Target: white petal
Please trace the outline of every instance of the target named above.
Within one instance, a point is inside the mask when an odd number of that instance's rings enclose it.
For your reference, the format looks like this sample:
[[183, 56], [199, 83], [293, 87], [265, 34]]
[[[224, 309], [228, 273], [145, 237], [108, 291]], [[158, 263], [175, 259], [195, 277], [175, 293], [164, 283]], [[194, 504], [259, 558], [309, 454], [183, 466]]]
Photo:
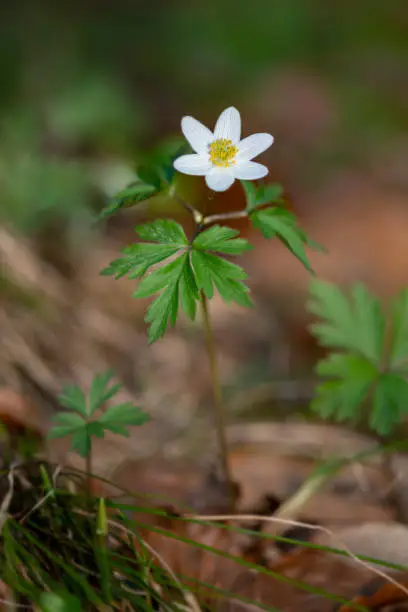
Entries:
[[187, 116], [182, 119], [181, 125], [183, 133], [185, 137], [193, 149], [198, 153], [203, 153], [208, 151], [208, 146], [214, 139], [213, 133], [204, 125], [192, 117]]
[[241, 121], [240, 114], [237, 109], [233, 107], [229, 107], [221, 113], [217, 121], [214, 132], [215, 139], [223, 138], [231, 140], [233, 144], [237, 144], [239, 142], [241, 133]]
[[254, 162], [248, 161], [244, 161], [239, 163], [232, 167], [234, 174], [235, 178], [243, 180], [253, 180], [262, 178], [266, 176], [269, 171], [267, 167], [261, 164]]
[[214, 191], [219, 192], [225, 191], [233, 184], [234, 180], [234, 176], [229, 168], [214, 168], [206, 175], [205, 179], [208, 187]]
[[211, 169], [212, 165], [209, 161], [208, 156], [201, 155], [195, 154], [190, 154], [188, 155], [184, 155], [176, 159], [173, 164], [175, 169], [180, 172], [185, 174], [202, 176], [208, 173]]
[[273, 136], [267, 133], [259, 133], [250, 136], [244, 139], [239, 143], [239, 147], [238, 158], [243, 159], [250, 160], [263, 152], [267, 149], [272, 145], [274, 140]]

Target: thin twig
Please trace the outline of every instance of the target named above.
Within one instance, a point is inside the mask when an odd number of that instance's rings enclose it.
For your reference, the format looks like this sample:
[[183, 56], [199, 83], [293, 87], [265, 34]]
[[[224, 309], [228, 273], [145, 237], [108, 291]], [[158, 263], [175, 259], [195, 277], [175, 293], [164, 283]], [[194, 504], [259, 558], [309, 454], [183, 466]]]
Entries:
[[174, 187], [170, 190], [169, 195], [172, 197], [188, 212], [193, 216], [194, 221], [198, 224], [202, 223], [203, 216], [200, 212], [177, 193]]
[[203, 218], [202, 223], [204, 225], [208, 225], [215, 222], [246, 218], [248, 217], [248, 212], [245, 210], [241, 211], [236, 211], [228, 213], [222, 213], [210, 215]]

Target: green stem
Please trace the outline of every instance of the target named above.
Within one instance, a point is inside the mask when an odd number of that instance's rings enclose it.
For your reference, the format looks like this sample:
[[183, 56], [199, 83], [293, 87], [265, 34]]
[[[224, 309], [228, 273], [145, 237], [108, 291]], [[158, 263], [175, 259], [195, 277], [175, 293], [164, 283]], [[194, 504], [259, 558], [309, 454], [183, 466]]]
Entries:
[[207, 299], [201, 290], [201, 301], [203, 317], [203, 322], [206, 339], [206, 344], [210, 367], [214, 404], [214, 413], [217, 439], [224, 482], [226, 483], [230, 508], [233, 510], [235, 505], [234, 488], [234, 484], [229, 463], [228, 450], [226, 435], [225, 414], [226, 412], [222, 394], [218, 364], [216, 354], [213, 330], [212, 328]]

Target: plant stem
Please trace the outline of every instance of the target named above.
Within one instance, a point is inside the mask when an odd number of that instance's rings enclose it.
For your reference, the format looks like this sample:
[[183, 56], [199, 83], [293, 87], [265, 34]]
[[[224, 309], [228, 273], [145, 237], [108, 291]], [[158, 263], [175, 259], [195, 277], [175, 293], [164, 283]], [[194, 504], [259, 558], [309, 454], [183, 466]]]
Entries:
[[234, 486], [229, 463], [227, 439], [226, 438], [225, 413], [225, 406], [223, 401], [218, 364], [216, 354], [214, 338], [210, 317], [207, 298], [201, 290], [201, 300], [204, 328], [206, 339], [207, 352], [209, 360], [214, 402], [214, 413], [217, 439], [224, 482], [226, 483], [229, 504], [232, 511], [235, 503], [234, 492]]
[[228, 213], [222, 213], [210, 215], [203, 218], [202, 224], [205, 226], [215, 222], [247, 218], [248, 216], [248, 211], [244, 210], [240, 211], [236, 211]]
[[87, 501], [90, 507], [91, 506], [92, 490], [92, 475], [91, 477], [92, 471], [92, 449], [90, 449], [89, 452], [86, 457], [86, 483], [85, 481], [86, 491]]

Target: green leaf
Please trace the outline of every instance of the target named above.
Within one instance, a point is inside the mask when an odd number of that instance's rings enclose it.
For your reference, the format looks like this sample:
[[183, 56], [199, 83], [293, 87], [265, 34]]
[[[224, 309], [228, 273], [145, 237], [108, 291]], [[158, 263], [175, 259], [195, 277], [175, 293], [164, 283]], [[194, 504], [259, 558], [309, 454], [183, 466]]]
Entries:
[[178, 280], [186, 260], [187, 255], [183, 254], [176, 259], [158, 269], [152, 271], [140, 282], [137, 289], [133, 294], [133, 297], [138, 298], [144, 298], [152, 296], [174, 280]]
[[149, 345], [163, 336], [169, 324], [174, 327], [177, 319], [179, 295], [179, 278], [175, 278], [165, 287], [160, 295], [150, 306], [145, 317], [145, 322], [150, 323], [149, 332]]
[[238, 255], [253, 248], [246, 239], [236, 238], [239, 234], [239, 231], [225, 226], [215, 225], [200, 233], [195, 239], [193, 243], [193, 248], [201, 250], [213, 251], [229, 255]]
[[91, 438], [86, 424], [82, 429], [79, 429], [73, 434], [71, 442], [70, 450], [75, 451], [84, 458], [88, 456], [91, 450]]
[[65, 437], [74, 433], [78, 430], [83, 428], [87, 424], [82, 417], [77, 414], [70, 412], [64, 412], [56, 415], [53, 419], [54, 424], [49, 432], [47, 437], [50, 439], [56, 438]]
[[142, 240], [152, 241], [133, 244], [122, 250], [123, 256], [111, 262], [109, 266], [100, 273], [106, 275], [112, 276], [117, 279], [127, 275], [131, 278], [141, 278], [151, 266], [156, 264], [174, 255], [181, 249], [185, 249], [188, 245], [188, 240], [181, 225], [172, 220], [164, 220], [161, 219], [136, 227], [136, 232]]
[[245, 194], [247, 205], [247, 210], [249, 211], [253, 210], [256, 206], [256, 200], [257, 188], [254, 182], [245, 180], [240, 180], [243, 187]]
[[144, 320], [150, 324], [149, 331], [149, 342], [151, 343], [163, 336], [169, 324], [175, 325], [177, 319], [179, 300], [183, 310], [190, 318], [194, 319], [196, 312], [196, 302], [199, 298], [198, 287], [191, 266], [189, 253], [185, 252], [176, 259], [163, 267], [153, 271], [142, 280], [132, 297], [141, 298], [149, 297], [160, 291], [162, 292], [150, 306]]
[[394, 427], [402, 421], [407, 412], [408, 382], [401, 377], [393, 373], [385, 373], [380, 378], [374, 392], [373, 401], [373, 407], [370, 416], [370, 426], [381, 435], [387, 435], [391, 433]]
[[281, 207], [272, 207], [260, 210], [257, 210], [250, 215], [251, 220], [255, 228], [259, 229], [265, 238], [269, 239], [275, 237], [281, 240], [306, 268], [309, 272], [314, 273], [306, 256], [305, 247], [308, 243], [308, 239], [305, 233], [297, 225], [295, 217], [288, 211]]
[[247, 203], [247, 208], [248, 212], [252, 212], [256, 208], [262, 207], [267, 204], [282, 204], [283, 187], [280, 184], [274, 183], [267, 185], [262, 185], [256, 186], [252, 181], [241, 181], [245, 192]]
[[307, 306], [309, 311], [325, 322], [313, 324], [310, 328], [322, 346], [356, 352], [378, 365], [381, 363], [383, 350], [385, 327], [385, 320], [378, 299], [370, 295], [366, 288], [359, 283], [352, 288], [350, 300], [336, 285], [315, 279], [310, 286], [310, 292], [311, 298]]
[[105, 402], [106, 402], [119, 392], [121, 385], [117, 384], [109, 386], [114, 373], [111, 369], [106, 372], [95, 376], [91, 385], [89, 396], [89, 411], [88, 416], [92, 416], [96, 410], [102, 407]]
[[253, 305], [248, 295], [249, 291], [248, 287], [241, 282], [248, 276], [242, 268], [215, 255], [197, 250], [192, 250], [191, 259], [198, 287], [202, 290], [209, 300], [213, 297], [215, 285], [223, 300], [227, 302], [234, 301], [240, 305], [248, 307]]
[[111, 262], [110, 266], [103, 270], [100, 274], [112, 276], [117, 279], [127, 275], [132, 279], [137, 278], [141, 278], [146, 272], [148, 268], [174, 255], [179, 251], [180, 247], [166, 244], [161, 244], [139, 243], [127, 247], [123, 250], [124, 256]]
[[58, 398], [61, 405], [66, 408], [73, 410], [85, 416], [87, 415], [86, 406], [86, 398], [84, 392], [76, 385], [66, 385]]
[[358, 413], [358, 409], [366, 397], [377, 376], [377, 370], [369, 361], [358, 355], [334, 353], [318, 363], [317, 372], [320, 376], [331, 379], [317, 387], [316, 396], [311, 405], [312, 409], [316, 411], [324, 418], [332, 417], [339, 421], [356, 420]]
[[195, 319], [197, 307], [197, 302], [199, 299], [199, 291], [189, 257], [187, 257], [180, 275], [179, 286], [179, 293], [180, 305], [184, 312], [191, 320]]
[[184, 140], [178, 138], [168, 140], [163, 142], [152, 151], [146, 155], [141, 163], [137, 168], [137, 173], [140, 179], [157, 187], [162, 190], [171, 184], [176, 172], [173, 165], [174, 160], [179, 156], [188, 152], [189, 148]]
[[390, 367], [402, 369], [406, 373], [408, 369], [408, 289], [404, 289], [394, 302], [392, 310], [391, 337], [389, 355], [390, 363]]
[[98, 217], [99, 221], [113, 214], [123, 207], [129, 207], [146, 200], [152, 197], [158, 193], [158, 187], [152, 184], [148, 184], [144, 182], [140, 182], [136, 183], [133, 183], [113, 197], [109, 202], [107, 206], [103, 208]]
[[129, 433], [126, 426], [139, 426], [144, 424], [150, 420], [149, 416], [139, 407], [136, 406], [129, 402], [121, 404], [111, 407], [104, 412], [99, 421], [103, 428], [124, 436], [128, 436]]
[[181, 225], [175, 221], [170, 219], [159, 219], [149, 223], [147, 223], [136, 227], [136, 232], [142, 240], [163, 244], [178, 246], [180, 248], [188, 246], [188, 241], [184, 231]]
[[191, 260], [197, 284], [200, 290], [202, 290], [208, 299], [212, 299], [214, 293], [214, 289], [212, 276], [210, 270], [206, 265], [205, 254], [197, 250], [193, 250], [191, 254]]

